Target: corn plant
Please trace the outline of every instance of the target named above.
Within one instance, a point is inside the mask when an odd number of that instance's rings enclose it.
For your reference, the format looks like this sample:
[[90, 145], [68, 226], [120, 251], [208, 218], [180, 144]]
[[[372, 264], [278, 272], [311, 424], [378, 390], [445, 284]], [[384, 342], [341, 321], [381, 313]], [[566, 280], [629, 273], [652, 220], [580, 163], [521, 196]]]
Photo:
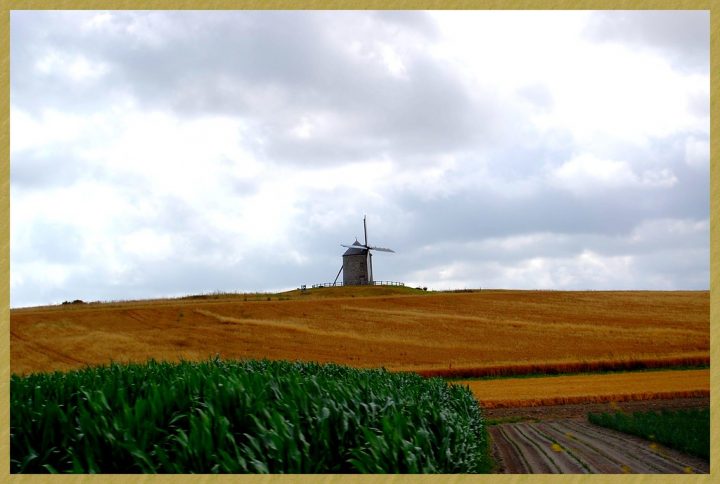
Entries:
[[145, 364], [114, 364], [64, 373], [42, 373], [11, 377], [11, 473], [473, 473], [490, 471], [486, 430], [480, 409], [468, 388], [449, 384], [438, 378], [425, 379], [414, 374], [388, 372], [384, 370], [361, 370], [335, 365], [273, 361], [228, 361], [217, 358], [201, 362], [164, 363], [151, 360]]

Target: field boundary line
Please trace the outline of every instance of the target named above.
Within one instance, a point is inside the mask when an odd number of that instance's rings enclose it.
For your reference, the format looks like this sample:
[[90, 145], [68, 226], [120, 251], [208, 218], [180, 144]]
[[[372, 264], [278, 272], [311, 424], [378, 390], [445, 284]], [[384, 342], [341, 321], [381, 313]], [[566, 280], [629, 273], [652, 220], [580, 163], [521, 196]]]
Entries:
[[553, 397], [533, 399], [501, 400], [479, 400], [481, 407], [489, 409], [562, 405], [584, 403], [602, 403], [664, 399], [682, 398], [705, 397], [710, 396], [710, 391], [704, 389], [700, 390], [677, 391], [665, 392], [647, 392], [634, 394], [630, 393], [626, 394], [608, 395], [587, 395], [567, 397]]
[[534, 374], [551, 376], [555, 374], [570, 374], [586, 372], [591, 373], [597, 373], [607, 371], [628, 371], [650, 369], [661, 369], [674, 366], [710, 366], [710, 355], [698, 356], [691, 356], [686, 356], [608, 360], [596, 360], [577, 362], [560, 362], [534, 363], [518, 365], [499, 365], [470, 367], [413, 369], [409, 370], [426, 377], [458, 378], [493, 377], [524, 375]]

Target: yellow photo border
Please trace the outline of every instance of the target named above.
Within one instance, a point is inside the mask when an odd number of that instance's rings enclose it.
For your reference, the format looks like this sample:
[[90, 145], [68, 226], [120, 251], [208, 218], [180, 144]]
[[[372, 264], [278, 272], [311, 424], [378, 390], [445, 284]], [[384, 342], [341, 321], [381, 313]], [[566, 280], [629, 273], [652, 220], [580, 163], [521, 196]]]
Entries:
[[718, 480], [719, 413], [717, 407], [716, 389], [720, 381], [716, 365], [711, 365], [711, 406], [715, 411], [711, 411], [711, 473], [707, 475], [600, 475], [590, 476], [568, 475], [551, 476], [547, 475], [450, 475], [430, 476], [408, 475], [372, 475], [362, 476], [340, 475], [292, 475], [288, 476], [228, 475], [64, 475], [60, 476], [38, 475], [11, 475], [9, 471], [9, 391], [10, 369], [9, 300], [10, 248], [10, 59], [10, 10], [132, 10], [289, 9], [350, 9], [365, 10], [376, 9], [439, 10], [454, 9], [481, 10], [485, 9], [530, 10], [710, 10], [710, 78], [711, 150], [710, 183], [710, 322], [711, 362], [718, 358], [718, 327], [720, 320], [720, 168], [717, 161], [718, 149], [718, 125], [720, 117], [718, 95], [718, 73], [720, 69], [720, 9], [716, 8], [713, 16], [712, 0], [587, 0], [573, 1], [551, 0], [404, 0], [324, 0], [299, 0], [245, 1], [215, 0], [198, 2], [170, 0], [57, 1], [45, 0], [3, 0], [0, 15], [0, 140], [0, 331], [3, 343], [0, 347], [0, 479], [15, 483], [75, 482], [140, 483], [190, 482], [211, 483], [247, 482], [256, 483], [336, 483], [372, 483], [376, 482], [413, 483], [447, 482], [454, 483], [488, 482], [505, 483], [537, 482], [542, 483], [565, 483], [585, 481], [603, 482], [682, 483], [709, 483]]

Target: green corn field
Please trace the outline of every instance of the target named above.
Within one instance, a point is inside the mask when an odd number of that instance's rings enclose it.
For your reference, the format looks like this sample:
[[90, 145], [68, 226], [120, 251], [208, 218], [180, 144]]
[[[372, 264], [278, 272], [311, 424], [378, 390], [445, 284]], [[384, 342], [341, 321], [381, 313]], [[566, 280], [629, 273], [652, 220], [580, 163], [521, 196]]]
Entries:
[[173, 363], [150, 361], [145, 364], [114, 364], [64, 373], [41, 373], [11, 377], [11, 473], [475, 473], [491, 471], [486, 430], [480, 409], [470, 390], [436, 378], [426, 379], [410, 373], [391, 373], [384, 370], [361, 370], [335, 365], [273, 361], [228, 361], [217, 358], [206, 361]]

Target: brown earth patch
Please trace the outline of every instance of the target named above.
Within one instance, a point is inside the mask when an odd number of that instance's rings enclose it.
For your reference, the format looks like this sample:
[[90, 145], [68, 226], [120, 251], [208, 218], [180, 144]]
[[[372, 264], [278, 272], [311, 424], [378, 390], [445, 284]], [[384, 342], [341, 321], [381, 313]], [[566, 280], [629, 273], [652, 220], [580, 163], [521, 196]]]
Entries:
[[663, 409], [678, 410], [676, 409], [708, 408], [710, 404], [710, 396], [703, 397], [663, 399], [617, 402], [595, 403], [581, 403], [561, 405], [549, 405], [529, 407], [484, 408], [483, 413], [488, 420], [493, 421], [537, 420], [579, 418], [584, 419], [588, 413], [613, 413], [617, 411], [622, 411], [627, 413], [651, 411], [659, 411]]

